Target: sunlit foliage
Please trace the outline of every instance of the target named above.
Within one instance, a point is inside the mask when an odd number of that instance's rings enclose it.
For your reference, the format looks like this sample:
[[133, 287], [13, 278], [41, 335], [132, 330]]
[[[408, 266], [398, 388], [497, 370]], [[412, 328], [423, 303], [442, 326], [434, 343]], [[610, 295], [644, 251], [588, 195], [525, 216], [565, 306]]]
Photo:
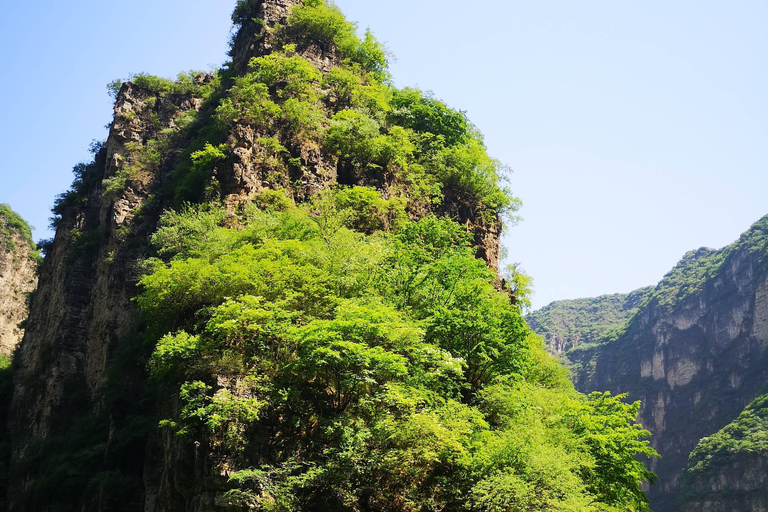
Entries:
[[161, 424], [180, 437], [214, 448], [238, 467], [226, 496], [230, 503], [254, 510], [308, 510], [321, 505], [349, 511], [387, 506], [400, 511], [455, 510], [619, 510], [643, 508], [645, 499], [638, 485], [654, 477], [635, 456], [654, 454], [645, 441], [648, 433], [635, 424], [638, 404], [628, 405], [605, 393], [585, 398], [574, 391], [560, 365], [544, 353], [541, 341], [527, 330], [518, 307], [493, 287], [493, 274], [474, 255], [464, 226], [431, 215], [414, 222], [402, 216], [402, 203], [384, 200], [374, 189], [339, 188], [298, 207], [270, 192], [235, 213], [212, 205], [165, 213], [153, 241], [161, 258], [149, 261], [138, 300], [158, 341], [148, 366], [156, 383], [178, 394], [181, 409]]

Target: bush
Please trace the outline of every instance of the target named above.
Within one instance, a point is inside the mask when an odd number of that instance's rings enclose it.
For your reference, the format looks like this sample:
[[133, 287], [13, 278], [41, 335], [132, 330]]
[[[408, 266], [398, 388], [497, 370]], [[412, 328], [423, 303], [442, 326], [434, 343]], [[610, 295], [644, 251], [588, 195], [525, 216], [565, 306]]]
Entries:
[[157, 95], [163, 97], [170, 95], [188, 95], [194, 97], [207, 98], [217, 90], [220, 86], [220, 78], [217, 73], [212, 80], [204, 83], [197, 80], [197, 76], [205, 72], [195, 71], [190, 71], [185, 73], [179, 73], [175, 81], [169, 79], [143, 73], [134, 74], [130, 76], [129, 80], [137, 86]]
[[395, 231], [408, 221], [405, 212], [406, 200], [398, 197], [385, 200], [375, 189], [368, 187], [352, 187], [340, 189], [335, 195], [335, 200], [339, 209], [350, 211], [347, 225], [351, 228], [364, 233], [372, 233], [376, 231]]
[[165, 142], [157, 139], [150, 139], [143, 145], [133, 142], [128, 142], [125, 146], [128, 151], [128, 162], [126, 166], [119, 170], [112, 176], [104, 179], [102, 184], [104, 197], [113, 197], [123, 191], [129, 182], [138, 180], [147, 179], [158, 171], [162, 158], [165, 147]]
[[252, 58], [249, 64], [254, 71], [252, 76], [254, 80], [276, 89], [277, 96], [281, 98], [292, 97], [307, 101], [314, 101], [316, 97], [315, 91], [322, 78], [322, 74], [308, 61], [303, 57], [295, 54], [295, 45], [287, 45], [282, 52], [276, 52], [265, 56]]
[[327, 48], [335, 48], [339, 54], [348, 64], [358, 66], [366, 73], [370, 73], [376, 81], [381, 82], [389, 77], [387, 70], [388, 65], [386, 51], [376, 39], [369, 30], [366, 33], [362, 42], [357, 35], [355, 24], [347, 21], [344, 15], [336, 5], [323, 0], [308, 0], [292, 8], [288, 21], [288, 26], [292, 32], [300, 37], [310, 39]]
[[402, 90], [395, 90], [392, 99], [392, 120], [405, 127], [410, 128], [420, 133], [429, 133], [441, 137], [447, 147], [468, 144], [472, 136], [469, 122], [463, 112], [451, 110], [442, 102], [429, 95], [425, 96], [419, 90], [407, 88]]
[[356, 25], [346, 20], [344, 15], [338, 7], [322, 0], [309, 0], [292, 8], [288, 21], [288, 25], [292, 30], [301, 35], [315, 40], [323, 45], [335, 47], [343, 57], [348, 58], [354, 56], [361, 42], [356, 34]]

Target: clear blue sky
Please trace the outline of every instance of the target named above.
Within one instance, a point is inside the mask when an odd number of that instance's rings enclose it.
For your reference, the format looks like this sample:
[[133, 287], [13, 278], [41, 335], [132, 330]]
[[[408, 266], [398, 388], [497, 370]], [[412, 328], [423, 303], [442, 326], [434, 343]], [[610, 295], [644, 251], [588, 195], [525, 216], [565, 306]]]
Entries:
[[[391, 67], [396, 84], [430, 90], [455, 108], [464, 110], [485, 135], [490, 153], [513, 168], [512, 187], [524, 203], [522, 222], [504, 235], [510, 261], [518, 262], [535, 278], [535, 308], [557, 299], [626, 291], [657, 282], [688, 249], [726, 246], [768, 210], [768, 2], [652, 1], [639, 2], [547, 0], [527, 1], [407, 1], [369, 2], [338, 0], [337, 4], [362, 28], [370, 27], [398, 58]], [[105, 138], [112, 106], [104, 84], [138, 71], [173, 77], [178, 71], [219, 66], [225, 59], [232, 0], [134, 0], [129, 3], [93, 1], [65, 2], [7, 2], [0, 17], [0, 44], [4, 53], [0, 69], [0, 173], [0, 197], [36, 226], [36, 238], [52, 236], [45, 229], [54, 197], [70, 185], [72, 165], [87, 158], [90, 140]]]

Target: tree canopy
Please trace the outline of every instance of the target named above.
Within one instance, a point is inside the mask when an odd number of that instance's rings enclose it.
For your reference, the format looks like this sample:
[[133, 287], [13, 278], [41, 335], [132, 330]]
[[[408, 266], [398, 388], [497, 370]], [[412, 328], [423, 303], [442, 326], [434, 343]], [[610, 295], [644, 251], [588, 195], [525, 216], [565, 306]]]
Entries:
[[[639, 404], [626, 404], [606, 393], [584, 397], [574, 391], [563, 368], [543, 351], [542, 341], [528, 331], [518, 307], [493, 286], [493, 274], [474, 255], [465, 228], [448, 219], [428, 216], [420, 220], [391, 222], [392, 209], [370, 205], [387, 204], [377, 191], [357, 187], [332, 190], [299, 207], [283, 201], [257, 201], [233, 213], [213, 204], [166, 212], [152, 241], [162, 258], [148, 261], [138, 302], [147, 315], [157, 343], [149, 364], [156, 385], [177, 392], [181, 409], [161, 424], [189, 442], [202, 443], [235, 468], [226, 497], [232, 505], [251, 510], [315, 510], [323, 504], [338, 510], [369, 510], [384, 506], [403, 511], [452, 510], [621, 510], [642, 508], [646, 501], [639, 484], [654, 477], [635, 456], [653, 456], [645, 431], [635, 423]], [[350, 202], [348, 197], [364, 197], [368, 201]]]

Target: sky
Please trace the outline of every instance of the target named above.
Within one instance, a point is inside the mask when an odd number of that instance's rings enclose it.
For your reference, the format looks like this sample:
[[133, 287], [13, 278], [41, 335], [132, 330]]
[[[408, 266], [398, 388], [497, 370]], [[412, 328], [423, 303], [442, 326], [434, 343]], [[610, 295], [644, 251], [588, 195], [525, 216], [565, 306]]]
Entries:
[[[768, 1], [744, 0], [737, 2], [648, 0], [640, 2], [549, 0], [525, 1], [391, 0], [384, 2], [337, 0], [337, 5], [363, 30], [369, 27], [394, 55], [391, 70], [395, 85], [428, 89], [450, 106], [463, 111], [484, 134], [489, 153], [511, 169], [509, 186], [523, 202], [520, 222], [505, 231], [506, 263], [518, 263], [534, 280], [533, 307], [539, 308], [554, 300], [629, 291], [658, 282], [689, 249], [726, 246], [768, 211], [768, 33]], [[181, 71], [216, 68], [225, 61], [233, 0], [133, 0], [129, 3], [86, 0], [65, 3], [45, 0], [38, 2], [4, 2], [0, 19], [0, 156], [0, 203], [7, 203], [35, 226], [36, 239], [52, 237], [47, 227], [53, 200], [71, 184], [71, 167], [89, 159], [89, 142], [106, 138], [113, 107], [105, 84], [141, 71], [171, 78]]]

